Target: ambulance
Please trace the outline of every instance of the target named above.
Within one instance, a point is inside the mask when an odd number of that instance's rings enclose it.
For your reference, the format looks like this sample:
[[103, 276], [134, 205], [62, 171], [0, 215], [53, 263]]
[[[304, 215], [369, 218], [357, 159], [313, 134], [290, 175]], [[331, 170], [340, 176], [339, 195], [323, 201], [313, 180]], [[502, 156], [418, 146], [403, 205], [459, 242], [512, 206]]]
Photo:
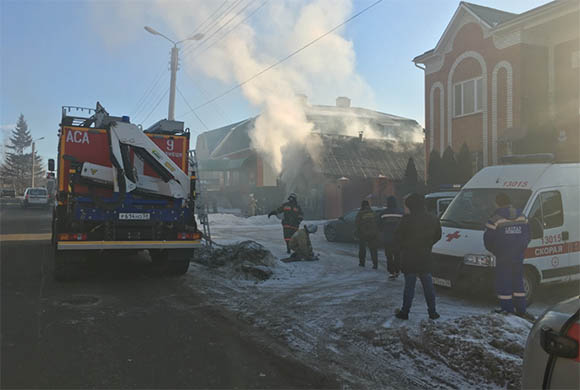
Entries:
[[529, 155], [525, 156], [508, 156], [502, 160], [504, 165], [485, 167], [468, 182], [454, 199], [441, 217], [442, 239], [433, 246], [433, 282], [437, 285], [454, 288], [482, 289], [493, 292], [494, 284], [493, 280], [496, 258], [484, 248], [483, 237], [486, 222], [496, 209], [495, 201], [496, 195], [503, 192], [509, 196], [514, 207], [521, 209], [530, 222], [531, 240], [525, 253], [524, 268], [524, 286], [527, 300], [531, 302], [540, 285], [580, 280], [580, 163], [552, 163], [552, 155]]

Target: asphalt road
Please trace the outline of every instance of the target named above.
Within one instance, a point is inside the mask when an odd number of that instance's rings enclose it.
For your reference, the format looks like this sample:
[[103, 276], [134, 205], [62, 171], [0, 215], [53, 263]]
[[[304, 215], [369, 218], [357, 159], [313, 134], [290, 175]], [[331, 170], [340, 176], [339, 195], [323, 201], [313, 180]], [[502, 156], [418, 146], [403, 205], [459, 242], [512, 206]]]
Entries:
[[66, 387], [207, 388], [304, 388], [337, 387], [333, 379], [293, 359], [285, 347], [219, 308], [208, 304], [202, 291], [196, 290], [187, 275], [177, 278], [162, 278], [151, 274], [146, 256], [125, 258], [118, 256], [102, 256], [94, 258], [79, 272], [77, 280], [67, 283], [55, 283], [50, 272], [50, 212], [46, 210], [21, 210], [17, 203], [4, 201], [0, 206], [1, 336], [0, 388]]

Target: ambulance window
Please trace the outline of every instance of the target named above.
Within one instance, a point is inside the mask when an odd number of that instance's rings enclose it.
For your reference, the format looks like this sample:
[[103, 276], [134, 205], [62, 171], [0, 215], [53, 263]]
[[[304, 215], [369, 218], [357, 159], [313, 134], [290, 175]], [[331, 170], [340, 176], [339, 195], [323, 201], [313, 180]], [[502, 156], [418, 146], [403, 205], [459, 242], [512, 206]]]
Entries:
[[540, 200], [540, 196], [538, 196], [535, 201], [529, 214], [529, 218], [528, 219], [530, 224], [531, 232], [531, 238], [534, 239], [541, 238], [543, 235], [542, 229], [543, 227], [542, 210]]
[[[549, 229], [561, 226], [563, 225], [563, 213], [561, 196], [558, 191], [548, 191], [540, 194], [536, 199], [529, 213], [529, 220], [531, 224], [537, 223], [544, 229]], [[532, 226], [532, 238], [539, 238], [543, 235], [537, 232]]]
[[542, 202], [542, 209], [544, 229], [548, 229], [561, 226], [563, 225], [563, 213], [561, 196], [558, 191], [549, 191], [541, 194]]

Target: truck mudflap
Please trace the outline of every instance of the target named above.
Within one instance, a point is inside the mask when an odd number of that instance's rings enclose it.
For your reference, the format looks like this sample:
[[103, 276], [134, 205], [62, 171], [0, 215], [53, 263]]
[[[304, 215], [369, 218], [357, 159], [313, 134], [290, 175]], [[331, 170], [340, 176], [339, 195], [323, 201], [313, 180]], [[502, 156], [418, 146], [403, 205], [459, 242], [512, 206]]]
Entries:
[[57, 241], [57, 250], [101, 250], [124, 249], [189, 249], [200, 248], [202, 245], [200, 240], [188, 241], [159, 241]]

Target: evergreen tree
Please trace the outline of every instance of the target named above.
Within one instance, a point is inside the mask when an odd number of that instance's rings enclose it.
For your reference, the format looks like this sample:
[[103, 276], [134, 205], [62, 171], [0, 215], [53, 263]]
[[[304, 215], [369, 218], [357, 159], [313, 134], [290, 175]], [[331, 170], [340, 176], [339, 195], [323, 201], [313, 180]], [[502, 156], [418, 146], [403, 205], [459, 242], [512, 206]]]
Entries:
[[427, 180], [428, 190], [431, 192], [436, 191], [442, 183], [441, 171], [442, 167], [442, 162], [439, 153], [435, 148], [430, 152], [429, 157], [428, 169]]
[[442, 184], [455, 184], [458, 176], [457, 171], [457, 164], [453, 150], [449, 145], [445, 150], [442, 157], [442, 162], [441, 166], [442, 166], [441, 172], [442, 176]]
[[413, 157], [409, 157], [405, 172], [403, 179], [399, 184], [397, 192], [400, 198], [410, 193], [419, 191], [418, 179], [418, 175], [414, 161]]
[[463, 143], [457, 157], [457, 183], [462, 185], [466, 183], [473, 175], [472, 168], [471, 155], [466, 143]]
[[[14, 187], [18, 193], [23, 193], [25, 188], [31, 185], [32, 167], [32, 153], [24, 153], [25, 149], [32, 145], [33, 140], [23, 115], [21, 114], [8, 142], [5, 146], [7, 151], [4, 162], [0, 170], [4, 186], [8, 184]], [[42, 159], [35, 153], [34, 159], [35, 169], [35, 180], [41, 179], [44, 173], [41, 167]]]

